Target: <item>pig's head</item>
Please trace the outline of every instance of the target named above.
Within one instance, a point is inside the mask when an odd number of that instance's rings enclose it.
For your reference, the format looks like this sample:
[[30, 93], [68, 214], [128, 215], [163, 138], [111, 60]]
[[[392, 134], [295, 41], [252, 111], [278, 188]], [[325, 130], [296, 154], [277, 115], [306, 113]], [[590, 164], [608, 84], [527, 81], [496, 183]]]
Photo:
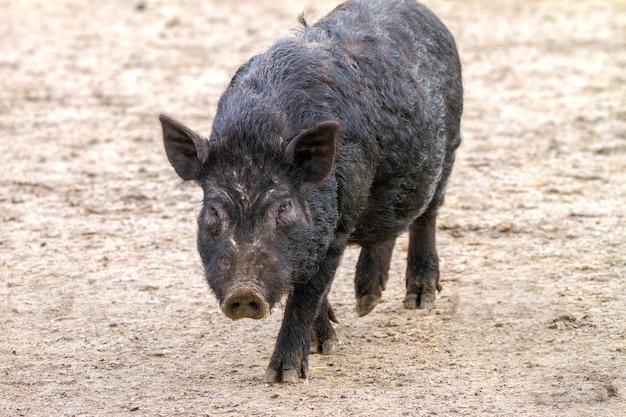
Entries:
[[244, 132], [236, 131], [212, 137], [210, 141], [165, 115], [161, 115], [165, 149], [170, 162], [182, 180], [194, 180], [204, 191], [203, 205], [198, 217], [198, 233], [197, 244], [208, 282], [219, 301], [222, 310], [230, 319], [249, 318], [260, 319], [265, 317], [276, 303], [291, 290], [294, 283], [309, 279], [316, 271], [318, 260], [330, 243], [337, 220], [336, 181], [333, 174], [340, 124], [333, 120], [323, 121], [284, 140], [277, 137], [251, 137]]

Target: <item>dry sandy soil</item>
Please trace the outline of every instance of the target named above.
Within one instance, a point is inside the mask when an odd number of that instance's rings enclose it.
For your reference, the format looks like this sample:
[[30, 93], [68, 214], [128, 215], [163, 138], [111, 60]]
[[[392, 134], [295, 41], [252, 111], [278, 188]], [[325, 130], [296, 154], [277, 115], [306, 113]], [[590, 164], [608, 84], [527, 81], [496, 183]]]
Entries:
[[462, 145], [441, 217], [438, 238], [444, 287], [432, 311], [409, 311], [402, 308], [406, 237], [397, 244], [389, 285], [382, 302], [368, 317], [356, 318], [352, 282], [357, 248], [347, 251], [330, 296], [341, 323], [335, 326], [341, 341], [336, 354], [311, 356], [309, 381], [291, 385], [265, 385], [263, 377], [282, 315], [280, 307], [266, 321], [231, 321], [223, 316], [203, 279], [195, 244], [195, 216], [201, 196], [195, 186], [181, 184], [165, 158], [157, 115], [165, 111], [208, 133], [218, 97], [239, 64], [296, 26], [296, 16], [304, 10], [313, 22], [337, 3], [323, 0], [181, 1], [174, 6], [163, 0], [89, 2], [74, 0], [0, 1], [0, 416], [210, 416], [217, 415], [294, 416], [625, 416], [626, 410], [626, 3], [622, 1], [432, 0], [427, 3], [455, 33], [463, 63], [466, 97]]

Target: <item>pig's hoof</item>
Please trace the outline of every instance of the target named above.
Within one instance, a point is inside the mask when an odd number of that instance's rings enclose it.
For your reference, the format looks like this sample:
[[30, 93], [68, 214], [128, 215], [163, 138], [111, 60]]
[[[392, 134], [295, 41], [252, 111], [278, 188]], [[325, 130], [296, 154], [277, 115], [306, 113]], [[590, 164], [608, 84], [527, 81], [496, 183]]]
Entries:
[[265, 383], [297, 383], [302, 379], [306, 379], [306, 375], [302, 375], [298, 370], [292, 368], [288, 369], [284, 369], [276, 370], [269, 367], [266, 372], [265, 379]]
[[321, 346], [321, 353], [324, 354], [330, 354], [336, 351], [337, 350], [338, 340], [336, 337], [331, 337], [323, 342]]
[[372, 294], [368, 294], [361, 297], [357, 302], [356, 310], [359, 317], [366, 315], [372, 311], [378, 304], [381, 298], [380, 296]]
[[436, 297], [437, 296], [433, 293], [422, 292], [421, 294], [415, 294], [413, 293], [407, 294], [404, 300], [404, 307], [407, 309], [427, 309], [432, 308]]
[[334, 335], [328, 338], [321, 343], [318, 338], [314, 336], [311, 342], [311, 346], [309, 352], [315, 354], [331, 354], [337, 350], [338, 340]]

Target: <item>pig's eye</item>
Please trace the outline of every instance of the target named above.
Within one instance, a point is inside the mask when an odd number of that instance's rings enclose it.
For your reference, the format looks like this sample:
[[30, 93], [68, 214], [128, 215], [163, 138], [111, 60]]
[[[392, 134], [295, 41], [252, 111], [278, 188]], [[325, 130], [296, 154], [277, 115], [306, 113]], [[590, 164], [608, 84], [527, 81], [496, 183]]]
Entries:
[[220, 217], [218, 209], [215, 207], [209, 207], [206, 213], [205, 218], [208, 223], [219, 223], [220, 221]]
[[291, 207], [291, 203], [289, 202], [284, 202], [278, 207], [277, 220], [280, 220], [283, 215], [288, 212], [290, 207]]
[[204, 236], [218, 236], [221, 232], [223, 227], [221, 218], [220, 217], [220, 210], [216, 207], [206, 205], [203, 209], [198, 219], [198, 232], [204, 234]]

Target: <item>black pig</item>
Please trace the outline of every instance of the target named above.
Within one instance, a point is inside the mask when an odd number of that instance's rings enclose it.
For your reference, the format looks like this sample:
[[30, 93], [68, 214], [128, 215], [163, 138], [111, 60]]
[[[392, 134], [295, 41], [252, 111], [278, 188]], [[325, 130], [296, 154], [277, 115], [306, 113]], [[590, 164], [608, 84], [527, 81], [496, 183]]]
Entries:
[[302, 27], [294, 36], [281, 38], [265, 52], [251, 58], [236, 73], [220, 100], [209, 140], [165, 115], [160, 116], [168, 159], [182, 180], [194, 180], [204, 191], [203, 209], [199, 212], [197, 245], [208, 281], [227, 317], [263, 319], [283, 296], [287, 296], [282, 326], [264, 379], [268, 382], [290, 382], [307, 377], [309, 349], [313, 340], [313, 349], [325, 353], [333, 350], [337, 340], [331, 323], [336, 318], [326, 298], [346, 244], [358, 244], [362, 247], [356, 270], [355, 283], [358, 315], [368, 314], [377, 304], [385, 287], [395, 238], [408, 229], [410, 238], [406, 279], [405, 308], [428, 308], [440, 288], [438, 258], [435, 246], [436, 219], [460, 139], [462, 104], [461, 68], [453, 37], [431, 10], [413, 0], [349, 0], [311, 27], [301, 18]]

